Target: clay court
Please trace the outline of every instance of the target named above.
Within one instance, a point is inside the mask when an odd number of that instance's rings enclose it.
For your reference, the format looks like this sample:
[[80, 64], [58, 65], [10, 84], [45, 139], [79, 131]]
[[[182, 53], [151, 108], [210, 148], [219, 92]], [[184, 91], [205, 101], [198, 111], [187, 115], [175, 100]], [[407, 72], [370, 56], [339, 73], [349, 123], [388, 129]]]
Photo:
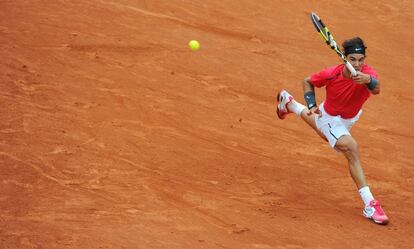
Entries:
[[[0, 248], [64, 248], [215, 249], [388, 248], [403, 249], [414, 248], [414, 134], [413, 45], [414, 1], [365, 1], [209, 0], [135, 1], [131, 0], [49, 1], [1, 0], [0, 8]], [[338, 41], [360, 35], [368, 46], [366, 63], [378, 71], [382, 89], [380, 95], [372, 96], [364, 106], [364, 113], [351, 132], [360, 145], [362, 162], [370, 187], [391, 220], [387, 226], [373, 224], [362, 216], [362, 202], [349, 173], [345, 157], [333, 150], [310, 128], [293, 114], [282, 121], [275, 114], [276, 96], [279, 89], [287, 89], [303, 103], [302, 80], [310, 74], [341, 62], [340, 58], [324, 44], [308, 17], [314, 10], [327, 24]], [[186, 44], [194, 38], [201, 43], [201, 49], [193, 53]], [[317, 89], [317, 100], [322, 101], [325, 92]]]

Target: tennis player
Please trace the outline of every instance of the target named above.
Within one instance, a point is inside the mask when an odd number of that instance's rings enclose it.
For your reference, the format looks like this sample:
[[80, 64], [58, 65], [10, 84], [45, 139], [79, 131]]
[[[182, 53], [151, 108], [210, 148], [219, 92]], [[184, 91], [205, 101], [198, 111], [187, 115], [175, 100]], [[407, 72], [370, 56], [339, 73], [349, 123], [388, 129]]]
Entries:
[[[333, 66], [319, 72], [315, 73], [305, 79], [303, 83], [304, 96], [307, 106], [300, 104], [285, 90], [280, 91], [278, 95], [277, 115], [280, 119], [284, 119], [288, 114], [293, 113], [300, 117], [308, 124], [325, 140], [329, 143], [331, 147], [344, 154], [348, 162], [350, 173], [358, 189], [360, 195], [365, 205], [363, 210], [363, 214], [366, 218], [370, 219], [379, 224], [387, 224], [389, 220], [382, 208], [378, 200], [374, 199], [366, 180], [360, 159], [358, 144], [349, 132], [351, 128], [359, 118], [362, 112], [362, 107], [371, 95], [376, 95], [380, 93], [380, 83], [378, 79], [376, 71], [365, 63], [367, 48], [361, 38], [356, 37], [351, 39], [344, 41], [342, 45], [345, 56], [357, 72], [357, 76], [352, 76], [349, 70], [342, 64]], [[325, 87], [326, 93], [326, 99], [317, 107], [314, 88], [318, 88]]]

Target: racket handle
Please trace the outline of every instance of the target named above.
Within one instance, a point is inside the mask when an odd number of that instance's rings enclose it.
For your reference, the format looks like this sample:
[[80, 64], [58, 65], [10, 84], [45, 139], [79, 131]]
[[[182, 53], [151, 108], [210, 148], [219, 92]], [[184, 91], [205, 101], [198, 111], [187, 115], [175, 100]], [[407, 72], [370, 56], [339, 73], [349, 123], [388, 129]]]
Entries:
[[351, 76], [356, 76], [357, 74], [356, 70], [355, 70], [351, 64], [347, 61], [346, 60], [345, 65], [351, 73], [353, 75]]

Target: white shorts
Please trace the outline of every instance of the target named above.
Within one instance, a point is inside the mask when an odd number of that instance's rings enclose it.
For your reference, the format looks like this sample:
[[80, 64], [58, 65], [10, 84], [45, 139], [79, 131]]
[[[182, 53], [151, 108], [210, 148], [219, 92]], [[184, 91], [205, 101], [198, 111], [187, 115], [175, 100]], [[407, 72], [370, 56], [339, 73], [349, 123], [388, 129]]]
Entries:
[[315, 119], [318, 130], [324, 134], [332, 148], [334, 148], [339, 138], [345, 135], [351, 135], [349, 131], [351, 128], [359, 118], [362, 113], [361, 109], [356, 116], [352, 118], [348, 119], [344, 119], [339, 116], [332, 116], [325, 112], [323, 105], [323, 103], [318, 107], [322, 115], [320, 116], [315, 115]]

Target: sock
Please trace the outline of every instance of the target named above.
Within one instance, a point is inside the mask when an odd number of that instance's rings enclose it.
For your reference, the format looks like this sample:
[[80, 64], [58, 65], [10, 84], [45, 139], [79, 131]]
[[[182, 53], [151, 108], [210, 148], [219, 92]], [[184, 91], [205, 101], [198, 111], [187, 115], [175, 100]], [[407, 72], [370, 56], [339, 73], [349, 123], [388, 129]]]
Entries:
[[288, 105], [288, 109], [294, 113], [298, 116], [301, 116], [302, 111], [307, 108], [305, 106], [299, 103], [294, 100], [292, 100]]
[[375, 199], [374, 198], [368, 186], [366, 186], [359, 189], [359, 193], [366, 207], [367, 206], [368, 206], [371, 201]]

